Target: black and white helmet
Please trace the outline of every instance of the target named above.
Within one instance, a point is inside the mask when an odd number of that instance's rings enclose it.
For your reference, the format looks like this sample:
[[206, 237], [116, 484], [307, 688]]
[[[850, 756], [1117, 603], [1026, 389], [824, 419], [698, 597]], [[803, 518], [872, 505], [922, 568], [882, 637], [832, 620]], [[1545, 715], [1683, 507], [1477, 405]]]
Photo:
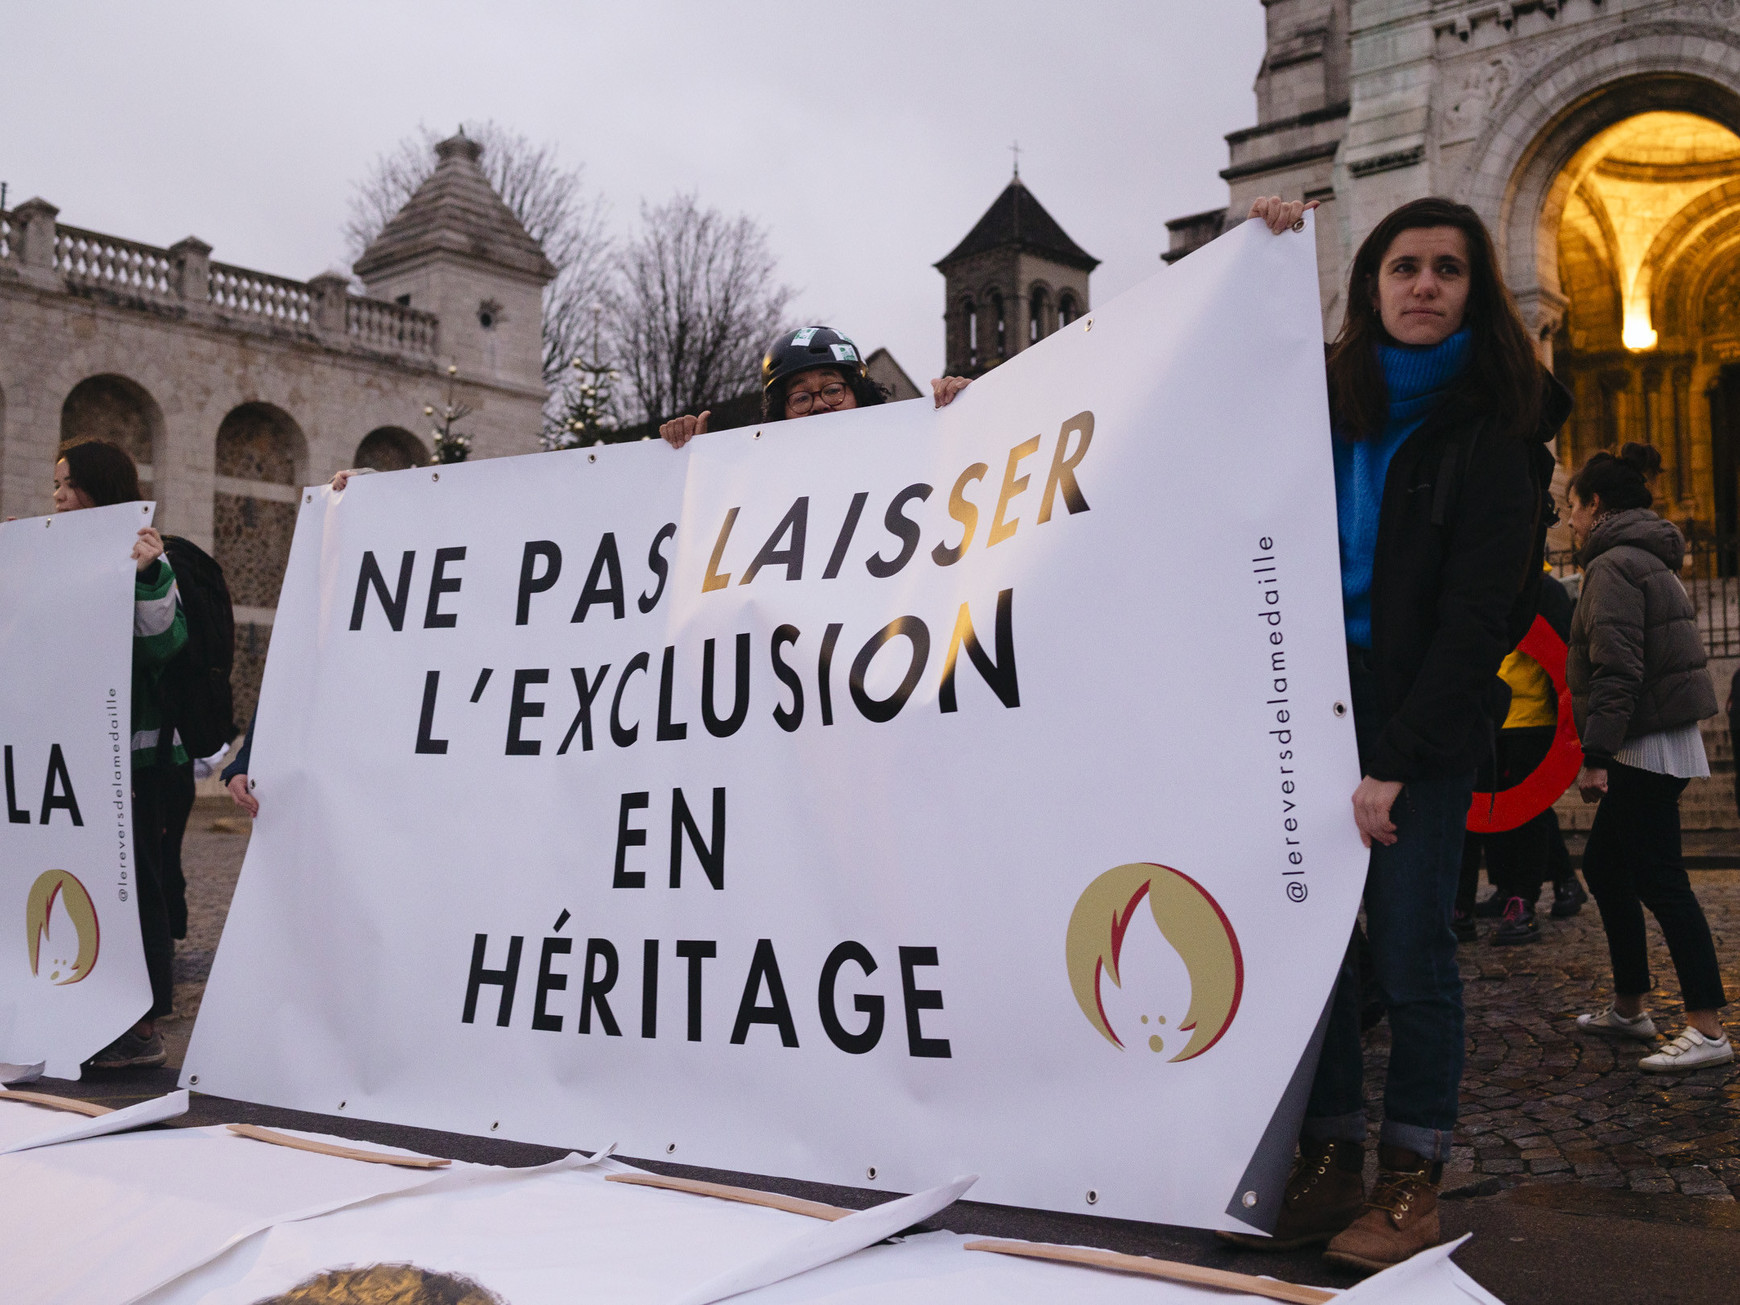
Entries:
[[802, 371], [820, 367], [835, 367], [850, 380], [862, 380], [868, 373], [860, 350], [850, 338], [827, 326], [807, 326], [780, 337], [766, 352], [762, 366], [762, 378], [764, 390], [785, 378]]

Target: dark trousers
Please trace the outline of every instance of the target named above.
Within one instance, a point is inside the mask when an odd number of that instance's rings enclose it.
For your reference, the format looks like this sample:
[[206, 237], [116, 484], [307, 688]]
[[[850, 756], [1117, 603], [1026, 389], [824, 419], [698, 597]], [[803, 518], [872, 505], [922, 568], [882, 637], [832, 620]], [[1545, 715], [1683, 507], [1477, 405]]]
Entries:
[[1719, 1010], [1726, 1002], [1711, 932], [1683, 867], [1678, 802], [1687, 781], [1615, 763], [1607, 768], [1609, 791], [1599, 804], [1584, 852], [1584, 877], [1598, 907], [1609, 946], [1616, 994], [1637, 997], [1652, 990], [1643, 908], [1647, 907], [1660, 926], [1676, 970], [1687, 1010]]
[[[1456, 908], [1468, 914], [1475, 904], [1481, 855], [1483, 850], [1489, 879], [1502, 900], [1519, 897], [1534, 910], [1544, 882], [1565, 883], [1574, 875], [1554, 809], [1549, 808], [1514, 830], [1467, 836]], [[1499, 730], [1496, 742], [1496, 789], [1501, 791], [1522, 782], [1538, 766], [1551, 747], [1556, 730], [1551, 726]], [[1484, 773], [1480, 778], [1481, 788], [1494, 781]]]
[[152, 1007], [140, 1018], [161, 1018], [171, 1014], [173, 1007], [173, 969], [174, 947], [164, 889], [162, 859], [162, 836], [167, 791], [172, 779], [169, 768], [143, 767], [132, 772], [132, 797], [135, 888], [145, 960], [152, 990]]
[[[1364, 890], [1367, 935], [1377, 994], [1387, 1012], [1392, 1040], [1385, 1090], [1381, 1140], [1435, 1160], [1447, 1160], [1456, 1119], [1464, 1050], [1463, 1008], [1451, 914], [1458, 884], [1466, 817], [1475, 779], [1472, 770], [1465, 776], [1410, 782], [1395, 803], [1390, 818], [1398, 830], [1394, 846], [1372, 846]], [[1307, 1137], [1365, 1141], [1365, 1121], [1358, 956], [1350, 947], [1336, 985], [1323, 1049], [1311, 1090], [1302, 1131]], [[1383, 725], [1372, 678], [1355, 664], [1352, 683], [1356, 730], [1364, 754]]]
[[181, 863], [182, 842], [195, 799], [195, 781], [191, 762], [159, 768], [165, 780], [164, 791], [163, 830], [161, 841], [161, 872], [166, 909], [173, 939], [185, 939], [187, 926], [186, 885]]

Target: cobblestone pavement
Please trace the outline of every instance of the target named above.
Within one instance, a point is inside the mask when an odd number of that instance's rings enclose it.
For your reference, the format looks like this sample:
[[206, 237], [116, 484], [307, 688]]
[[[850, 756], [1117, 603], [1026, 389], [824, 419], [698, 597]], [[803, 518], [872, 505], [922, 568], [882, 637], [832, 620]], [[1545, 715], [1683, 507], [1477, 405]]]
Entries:
[[[1599, 917], [1592, 902], [1571, 920], [1552, 920], [1542, 911], [1542, 942], [1519, 947], [1497, 948], [1486, 941], [1493, 923], [1481, 921], [1482, 938], [1460, 948], [1468, 1021], [1468, 1059], [1463, 1090], [1463, 1116], [1444, 1189], [1466, 1197], [1487, 1196], [1521, 1184], [1567, 1183], [1733, 1200], [1740, 1195], [1740, 1072], [1729, 1066], [1676, 1077], [1643, 1074], [1635, 1065], [1649, 1047], [1576, 1031], [1575, 1015], [1601, 1008], [1611, 996], [1611, 979]], [[251, 823], [224, 800], [202, 800], [190, 823], [184, 853], [190, 908], [189, 936], [177, 948], [176, 1016], [163, 1024], [173, 1065], [181, 1061], [235, 886]], [[1712, 925], [1729, 995], [1740, 999], [1740, 871], [1693, 871], [1693, 882]], [[1649, 1003], [1658, 1026], [1672, 1034], [1683, 1025], [1672, 964], [1651, 921], [1652, 971], [1662, 985]], [[1388, 1051], [1388, 1024], [1379, 1024], [1366, 1041], [1372, 1118], [1381, 1118], [1382, 1067]]]
[[[1467, 1013], [1468, 1057], [1463, 1086], [1461, 1123], [1444, 1187], [1472, 1197], [1519, 1185], [1571, 1182], [1650, 1193], [1674, 1192], [1731, 1201], [1740, 1195], [1740, 1074], [1733, 1065], [1677, 1076], [1644, 1074], [1636, 1061], [1653, 1049], [1637, 1042], [1582, 1033], [1575, 1026], [1576, 1014], [1599, 1010], [1612, 998], [1611, 973], [1598, 914], [1592, 901], [1575, 918], [1554, 921], [1541, 911], [1542, 941], [1517, 947], [1495, 947], [1487, 941], [1494, 922], [1481, 921], [1481, 938], [1459, 949]], [[1740, 871], [1694, 871], [1690, 877], [1711, 924], [1729, 997], [1740, 997], [1740, 915]], [[1651, 968], [1658, 986], [1648, 1002], [1657, 1026], [1669, 1037], [1683, 1029], [1683, 1009], [1669, 956], [1651, 919]], [[1388, 1051], [1387, 1024], [1367, 1036], [1368, 1082], [1381, 1089], [1381, 1068]]]

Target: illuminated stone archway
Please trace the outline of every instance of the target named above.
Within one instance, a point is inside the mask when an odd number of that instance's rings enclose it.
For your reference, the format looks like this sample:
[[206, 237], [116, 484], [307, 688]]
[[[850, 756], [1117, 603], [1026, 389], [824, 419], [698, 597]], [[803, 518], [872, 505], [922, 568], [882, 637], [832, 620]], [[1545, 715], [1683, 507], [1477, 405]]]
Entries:
[[1726, 400], [1740, 375], [1740, 325], [1733, 287], [1740, 288], [1740, 136], [1730, 126], [1703, 115], [1677, 109], [1640, 112], [1602, 128], [1578, 148], [1552, 183], [1556, 214], [1543, 215], [1542, 244], [1549, 240], [1564, 310], [1552, 343], [1555, 369], [1576, 396], [1575, 413], [1560, 443], [1561, 462], [1572, 468], [1594, 451], [1636, 440], [1658, 448], [1665, 468], [1657, 490], [1660, 509], [1698, 533], [1730, 539], [1740, 530], [1740, 406]]

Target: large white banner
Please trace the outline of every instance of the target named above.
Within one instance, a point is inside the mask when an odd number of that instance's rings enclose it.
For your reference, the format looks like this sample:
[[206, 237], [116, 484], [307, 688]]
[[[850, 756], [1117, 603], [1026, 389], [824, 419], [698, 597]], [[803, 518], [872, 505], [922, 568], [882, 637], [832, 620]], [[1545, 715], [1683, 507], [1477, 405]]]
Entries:
[[1024, 352], [940, 412], [919, 401], [705, 435], [681, 453], [650, 443], [377, 475], [304, 495], [265, 678], [252, 761], [261, 811], [187, 1062], [184, 1084], [257, 1102], [470, 1132], [901, 1191], [975, 1171], [977, 1199], [1209, 1226], [1269, 1215], [1278, 1182], [1242, 1183], [1316, 1025], [1347, 938], [1365, 867], [1348, 803], [1358, 776], [1346, 676], [1316, 279], [1310, 235], [1276, 237], [1252, 223]]
[[151, 525], [154, 503], [131, 503], [0, 524], [0, 755], [3, 759], [5, 819], [0, 825], [0, 1062], [23, 1066], [45, 1062], [49, 1075], [77, 1079], [83, 1062], [141, 1018], [152, 1005], [139, 930], [132, 858], [130, 739], [131, 667], [135, 564], [129, 555], [139, 528]]

